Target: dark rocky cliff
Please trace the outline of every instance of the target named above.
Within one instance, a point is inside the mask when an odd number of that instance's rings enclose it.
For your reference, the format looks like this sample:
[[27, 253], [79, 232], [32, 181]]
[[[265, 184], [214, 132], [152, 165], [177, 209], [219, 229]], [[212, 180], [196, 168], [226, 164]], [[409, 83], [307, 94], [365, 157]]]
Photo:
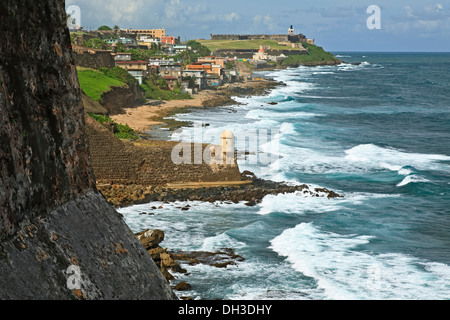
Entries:
[[113, 87], [110, 91], [103, 94], [101, 103], [103, 107], [107, 109], [109, 115], [123, 114], [126, 113], [124, 108], [129, 108], [139, 106], [143, 104], [146, 100], [142, 92], [139, 88], [139, 85], [131, 87], [130, 86], [124, 87]]
[[159, 270], [138, 240], [96, 189], [85, 130], [84, 114], [75, 66], [70, 48], [70, 38], [66, 25], [65, 4], [63, 0], [1, 0], [0, 5], [0, 287], [0, 299], [171, 299], [176, 298]]

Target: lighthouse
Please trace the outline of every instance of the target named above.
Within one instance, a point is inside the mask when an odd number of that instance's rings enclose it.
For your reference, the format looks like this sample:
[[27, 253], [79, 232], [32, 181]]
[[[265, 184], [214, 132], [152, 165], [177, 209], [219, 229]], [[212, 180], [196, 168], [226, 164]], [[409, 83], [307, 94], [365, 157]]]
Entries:
[[288, 31], [288, 35], [290, 36], [294, 36], [295, 29], [294, 31], [293, 25], [291, 25]]

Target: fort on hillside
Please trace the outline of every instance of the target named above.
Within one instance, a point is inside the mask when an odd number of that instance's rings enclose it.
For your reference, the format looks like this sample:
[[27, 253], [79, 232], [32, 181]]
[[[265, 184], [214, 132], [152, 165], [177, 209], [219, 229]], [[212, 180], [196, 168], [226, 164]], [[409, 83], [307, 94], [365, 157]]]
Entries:
[[304, 35], [300, 33], [295, 35], [295, 31], [292, 24], [288, 31], [288, 34], [276, 34], [272, 35], [264, 34], [252, 34], [254, 35], [249, 34], [245, 35], [246, 34], [222, 34], [210, 35], [210, 40], [226, 40], [230, 41], [239, 40], [271, 40], [281, 42], [288, 42], [292, 43], [303, 42], [314, 44], [314, 39], [309, 39]]

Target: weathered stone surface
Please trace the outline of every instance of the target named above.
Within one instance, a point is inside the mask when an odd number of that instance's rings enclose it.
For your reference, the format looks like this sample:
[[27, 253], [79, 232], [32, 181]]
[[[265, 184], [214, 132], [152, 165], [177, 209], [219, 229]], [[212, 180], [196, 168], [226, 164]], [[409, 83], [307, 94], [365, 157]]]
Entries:
[[179, 291], [186, 291], [191, 290], [192, 287], [191, 286], [189, 283], [183, 281], [179, 283], [174, 287], [174, 290]]
[[114, 87], [111, 91], [107, 92], [102, 95], [102, 106], [108, 110], [108, 114], [112, 115], [125, 113], [125, 108], [131, 107], [135, 107], [142, 104], [142, 101], [145, 101], [142, 91], [139, 89], [139, 85], [134, 86]]
[[215, 252], [194, 251], [196, 252], [170, 252], [171, 258], [177, 260], [186, 262], [191, 265], [203, 264], [213, 266], [217, 268], [226, 268], [229, 266], [236, 265], [236, 261], [241, 262], [245, 260], [244, 258], [236, 254], [233, 249], [229, 248], [224, 248], [220, 250]]
[[[173, 293], [160, 271], [126, 225], [121, 220], [116, 211], [106, 204], [100, 195], [90, 191], [87, 195], [65, 204], [46, 216], [34, 220], [20, 230], [17, 235], [2, 243], [0, 247], [0, 299], [148, 299], [157, 300], [174, 298]], [[68, 288], [67, 283], [71, 275], [68, 268], [74, 265], [80, 267], [81, 287], [78, 292]]]
[[94, 188], [93, 172], [90, 163], [87, 141], [84, 130], [83, 108], [81, 102], [76, 70], [72, 62], [69, 34], [64, 24], [65, 18], [64, 2], [54, 0], [32, 3], [28, 1], [17, 1], [7, 0], [0, 3], [0, 176], [1, 183], [0, 192], [0, 239], [15, 233], [23, 220], [39, 214], [51, 212], [57, 207], [67, 201], [75, 198]]
[[164, 236], [165, 238], [164, 232], [160, 230], [152, 230], [148, 229], [144, 231], [137, 234], [135, 235], [138, 239], [144, 246], [147, 250], [153, 249], [158, 247], [161, 242], [164, 241]]
[[63, 0], [30, 1], [26, 0], [1, 0], [0, 6], [0, 209], [0, 299], [177, 299], [154, 262], [114, 209], [109, 206], [103, 197], [96, 189], [85, 130], [84, 113], [77, 76], [70, 48], [70, 36], [66, 26], [65, 4]]

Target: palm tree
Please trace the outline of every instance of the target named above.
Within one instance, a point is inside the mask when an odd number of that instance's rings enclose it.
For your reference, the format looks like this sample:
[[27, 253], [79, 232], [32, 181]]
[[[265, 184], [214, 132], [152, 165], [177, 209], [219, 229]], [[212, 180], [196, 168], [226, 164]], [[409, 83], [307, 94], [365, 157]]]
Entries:
[[116, 25], [113, 27], [113, 29], [116, 36], [117, 36], [120, 30], [120, 27]]

